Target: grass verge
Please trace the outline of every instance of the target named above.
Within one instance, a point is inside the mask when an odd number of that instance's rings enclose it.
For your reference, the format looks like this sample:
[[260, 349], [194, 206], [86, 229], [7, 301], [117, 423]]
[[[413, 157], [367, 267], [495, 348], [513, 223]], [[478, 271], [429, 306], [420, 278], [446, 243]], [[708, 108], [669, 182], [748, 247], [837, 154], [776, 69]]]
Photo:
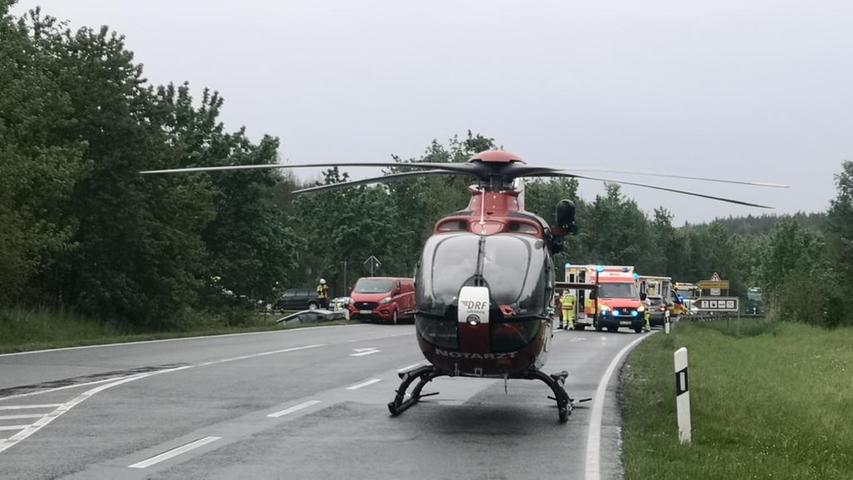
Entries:
[[[285, 315], [256, 315], [238, 326], [206, 325], [171, 331], [145, 332], [133, 332], [69, 312], [25, 309], [2, 309], [0, 313], [0, 354], [45, 349], [175, 338], [261, 331], [279, 330], [315, 326], [309, 324], [286, 327], [276, 324], [275, 320]], [[322, 323], [322, 325], [339, 325], [358, 322], [336, 321]]]
[[[625, 366], [622, 379], [623, 459], [626, 479], [853, 479], [853, 346], [853, 328], [830, 330], [793, 323], [746, 323], [739, 328], [723, 321], [704, 324], [679, 323], [672, 335], [655, 334], [633, 351]], [[673, 351], [683, 346], [689, 350], [693, 441], [689, 446], [678, 444], [674, 394]]]

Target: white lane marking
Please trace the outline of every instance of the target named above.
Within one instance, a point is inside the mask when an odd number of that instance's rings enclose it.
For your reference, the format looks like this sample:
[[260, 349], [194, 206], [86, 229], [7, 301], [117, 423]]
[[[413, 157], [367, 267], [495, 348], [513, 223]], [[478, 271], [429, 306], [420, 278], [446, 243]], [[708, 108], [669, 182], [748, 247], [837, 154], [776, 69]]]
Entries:
[[4, 357], [24, 355], [51, 352], [100, 348], [169, 342], [186, 341], [244, 336], [253, 335], [291, 333], [323, 328], [334, 328], [365, 327], [365, 324], [352, 324], [350, 325], [332, 325], [326, 326], [304, 327], [286, 330], [275, 330], [217, 335], [209, 335], [189, 337], [175, 338], [129, 342], [122, 342], [106, 344], [92, 345], [73, 347], [67, 347], [0, 354], [0, 358]]
[[570, 339], [570, 342], [578, 342], [585, 341], [588, 339], [586, 338], [580, 337], [577, 337]]
[[278, 418], [285, 415], [310, 407], [322, 402], [317, 400], [310, 400], [305, 402], [304, 402], [280, 411], [272, 413], [267, 415], [267, 417], [274, 418]]
[[94, 385], [108, 382], [123, 378], [123, 376], [117, 376], [99, 380], [76, 384], [69, 385], [25, 393], [11, 395], [4, 397], [0, 397], [0, 401], [22, 398], [65, 390], [80, 387]]
[[43, 416], [42, 414], [21, 414], [17, 415], [12, 415], [0, 416], [0, 420], [9, 420], [20, 419], [35, 418], [39, 418]]
[[356, 357], [369, 355], [371, 354], [378, 353], [382, 351], [374, 347], [367, 347], [365, 348], [353, 348], [353, 350], [357, 352], [350, 355], [351, 356]]
[[5, 431], [22, 430], [28, 427], [30, 425], [10, 425], [8, 426], [0, 426], [0, 431]]
[[[296, 347], [241, 356], [200, 363], [193, 365], [193, 367], [214, 365], [216, 364], [265, 356], [269, 355], [325, 346], [325, 344], [316, 344], [312, 345]], [[126, 377], [121, 376], [83, 383], [25, 393], [12, 395], [5, 397], [0, 397], [0, 401], [15, 399], [59, 391], [67, 389], [98, 384], [121, 379]]]
[[131, 376], [106, 384], [97, 387], [84, 392], [71, 400], [60, 405], [60, 406], [37, 421], [27, 426], [20, 432], [4, 440], [0, 441], [0, 454], [4, 451], [30, 436], [79, 404], [96, 394], [112, 387], [155, 375], [177, 371], [191, 368], [191, 366], [183, 366], [170, 369], [148, 372]]
[[30, 409], [53, 408], [60, 406], [62, 404], [36, 404], [32, 405], [27, 405], [5, 406], [0, 406], [0, 410], [13, 410]]
[[346, 387], [347, 390], [356, 390], [376, 383], [381, 381], [382, 380], [378, 378], [374, 378], [363, 382]]
[[24, 430], [13, 436], [0, 441], [0, 454], [4, 451], [30, 436], [76, 406], [94, 395], [112, 387], [156, 375], [194, 368], [259, 357], [275, 354], [320, 347], [325, 344], [310, 345], [290, 348], [235, 357], [172, 368], [127, 376], [86, 391], [71, 400], [60, 405], [54, 410], [32, 424], [27, 426]]
[[404, 372], [419, 366], [424, 362], [419, 362], [414, 364], [403, 367], [397, 370], [399, 372]]
[[325, 344], [314, 344], [312, 345], [302, 346], [258, 353], [245, 355], [212, 361], [204, 362], [197, 364], [191, 366], [195, 367], [207, 366], [242, 360], [256, 358], [270, 355], [314, 348], [325, 346]]
[[148, 467], [190, 451], [221, 439], [223, 437], [212, 436], [208, 436], [189, 443], [145, 460], [128, 466], [130, 468], [135, 468], [140, 469]]
[[622, 348], [612, 360], [603, 375], [599, 383], [594, 397], [594, 401], [591, 412], [586, 449], [585, 476], [585, 480], [600, 480], [600, 443], [601, 425], [603, 414], [603, 405], [606, 392], [607, 386], [614, 371], [624, 355], [637, 344], [649, 336], [649, 334], [641, 336]]

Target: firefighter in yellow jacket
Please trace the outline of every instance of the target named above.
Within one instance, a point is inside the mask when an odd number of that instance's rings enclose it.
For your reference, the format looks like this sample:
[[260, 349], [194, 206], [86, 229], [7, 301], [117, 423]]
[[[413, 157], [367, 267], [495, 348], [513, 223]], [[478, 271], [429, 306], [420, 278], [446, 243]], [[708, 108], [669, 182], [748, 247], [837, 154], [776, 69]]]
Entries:
[[560, 300], [563, 321], [566, 329], [574, 329], [575, 303], [575, 298], [570, 292], [566, 291], [563, 294]]

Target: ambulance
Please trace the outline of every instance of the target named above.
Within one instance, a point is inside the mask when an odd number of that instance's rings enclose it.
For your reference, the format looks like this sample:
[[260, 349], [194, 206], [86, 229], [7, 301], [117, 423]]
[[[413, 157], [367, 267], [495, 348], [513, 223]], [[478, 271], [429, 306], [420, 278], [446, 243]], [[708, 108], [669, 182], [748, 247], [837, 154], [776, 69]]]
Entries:
[[627, 327], [638, 333], [642, 332], [644, 324], [644, 314], [645, 308], [640, 296], [638, 277], [635, 273], [633, 266], [576, 265], [567, 264], [565, 268], [565, 281], [569, 284], [587, 284], [590, 288], [580, 288], [569, 290], [575, 295], [577, 312], [576, 313], [575, 328], [581, 330], [590, 325], [600, 331], [606, 329], [614, 333], [621, 327]]

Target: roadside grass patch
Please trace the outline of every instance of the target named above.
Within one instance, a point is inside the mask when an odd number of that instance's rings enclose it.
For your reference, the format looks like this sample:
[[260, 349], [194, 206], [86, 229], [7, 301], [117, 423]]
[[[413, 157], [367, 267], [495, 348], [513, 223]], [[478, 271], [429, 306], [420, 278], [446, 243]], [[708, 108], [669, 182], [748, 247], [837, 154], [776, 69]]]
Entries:
[[[239, 322], [225, 321], [195, 322], [183, 328], [164, 331], [144, 332], [135, 332], [104, 322], [85, 317], [72, 312], [43, 309], [7, 308], [0, 310], [0, 353], [7, 353], [56, 348], [198, 336], [302, 328], [316, 325], [310, 324], [285, 327], [274, 322], [289, 312], [278, 314], [251, 314], [243, 316]], [[357, 322], [336, 321], [322, 323], [322, 325], [340, 325]]]
[[[632, 352], [623, 370], [621, 397], [623, 428], [623, 462], [627, 479], [853, 479], [853, 328], [828, 330], [802, 324], [751, 321], [756, 323], [742, 323], [739, 337], [722, 321], [701, 324], [679, 323], [670, 336], [660, 333], [649, 338]], [[673, 352], [684, 345], [689, 351], [690, 371], [689, 375], [693, 430], [693, 445], [680, 445], [677, 438]]]

